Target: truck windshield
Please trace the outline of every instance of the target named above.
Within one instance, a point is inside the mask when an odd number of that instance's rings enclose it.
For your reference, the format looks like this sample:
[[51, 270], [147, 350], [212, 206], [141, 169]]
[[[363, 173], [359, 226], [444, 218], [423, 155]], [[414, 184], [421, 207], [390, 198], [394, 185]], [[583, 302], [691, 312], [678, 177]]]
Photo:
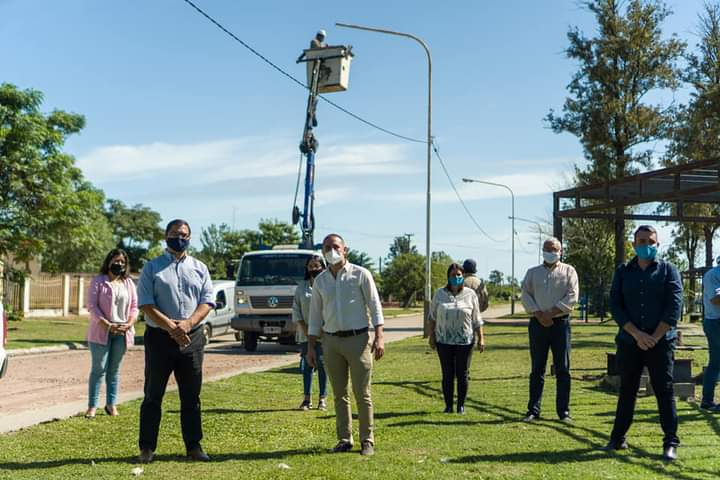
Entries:
[[305, 264], [308, 258], [308, 254], [266, 254], [262, 255], [254, 255], [243, 258], [240, 269], [236, 286], [261, 286], [284, 285], [295, 285], [304, 278]]

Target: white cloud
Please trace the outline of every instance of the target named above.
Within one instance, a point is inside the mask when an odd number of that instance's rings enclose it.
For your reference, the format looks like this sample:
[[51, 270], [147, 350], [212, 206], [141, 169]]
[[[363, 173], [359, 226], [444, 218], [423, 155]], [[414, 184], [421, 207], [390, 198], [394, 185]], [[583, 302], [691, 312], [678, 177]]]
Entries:
[[[559, 178], [557, 173], [542, 171], [538, 171], [495, 176], [477, 179], [509, 186], [516, 197], [539, 195], [552, 193], [554, 186], [558, 184]], [[454, 179], [455, 185], [464, 201], [470, 201], [495, 198], [503, 198], [509, 196], [509, 192], [505, 188], [478, 183], [465, 183], [458, 179]], [[400, 201], [422, 201], [425, 197], [425, 192], [402, 192], [382, 196], [382, 199], [388, 199]], [[440, 191], [435, 190], [431, 193], [433, 203], [457, 202], [457, 196], [452, 189], [448, 188]]]
[[[170, 176], [181, 176], [186, 178], [190, 184], [211, 184], [217, 182], [245, 179], [296, 176], [299, 162], [298, 144], [288, 137], [272, 138], [255, 137], [188, 144], [155, 143], [139, 145], [117, 145], [98, 148], [79, 158], [78, 164], [88, 178], [98, 183], [117, 181], [162, 178], [166, 179]], [[404, 174], [421, 170], [408, 161], [407, 147], [402, 145], [382, 144], [347, 144], [320, 148], [317, 157], [317, 171], [319, 176], [326, 177], [354, 175], [381, 175]]]

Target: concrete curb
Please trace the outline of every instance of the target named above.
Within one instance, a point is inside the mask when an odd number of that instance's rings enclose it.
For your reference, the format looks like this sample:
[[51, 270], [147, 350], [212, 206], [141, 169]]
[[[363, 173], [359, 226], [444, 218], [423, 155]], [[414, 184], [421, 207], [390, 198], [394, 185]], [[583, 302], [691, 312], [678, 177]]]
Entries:
[[36, 347], [20, 349], [10, 349], [6, 351], [8, 357], [16, 357], [29, 355], [33, 355], [62, 352], [67, 351], [75, 351], [88, 350], [87, 344], [83, 343], [67, 343], [63, 345], [40, 347]]
[[[85, 351], [89, 350], [87, 343], [68, 343], [63, 345], [43, 347], [36, 347], [24, 349], [20, 349], [6, 350], [7, 356], [12, 357], [58, 353], [70, 351]], [[214, 344], [206, 345], [205, 349], [222, 348], [241, 344], [241, 342], [235, 341], [218, 344]], [[133, 351], [142, 350], [145, 346], [140, 342], [137, 342], [127, 350]]]

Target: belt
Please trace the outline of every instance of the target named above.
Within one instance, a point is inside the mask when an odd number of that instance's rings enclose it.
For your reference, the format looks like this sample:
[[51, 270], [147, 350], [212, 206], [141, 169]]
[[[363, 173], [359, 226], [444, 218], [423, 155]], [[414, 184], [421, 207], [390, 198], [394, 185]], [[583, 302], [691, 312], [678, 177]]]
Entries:
[[349, 337], [359, 335], [368, 332], [369, 328], [366, 327], [361, 329], [345, 330], [333, 332], [324, 332], [325, 334], [333, 336], [342, 337]]
[[[555, 317], [552, 318], [553, 321], [557, 321], [568, 320], [570, 317], [569, 313], [561, 316]], [[537, 320], [537, 318], [533, 316], [532, 318]]]

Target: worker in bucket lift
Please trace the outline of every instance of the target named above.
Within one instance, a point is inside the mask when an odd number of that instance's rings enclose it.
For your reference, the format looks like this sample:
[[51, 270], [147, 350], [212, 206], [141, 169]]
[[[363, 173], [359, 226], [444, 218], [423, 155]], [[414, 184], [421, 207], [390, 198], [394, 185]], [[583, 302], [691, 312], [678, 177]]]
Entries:
[[311, 40], [310, 44], [310, 48], [325, 48], [328, 46], [325, 42], [326, 34], [325, 30], [320, 29], [317, 33], [315, 37]]

